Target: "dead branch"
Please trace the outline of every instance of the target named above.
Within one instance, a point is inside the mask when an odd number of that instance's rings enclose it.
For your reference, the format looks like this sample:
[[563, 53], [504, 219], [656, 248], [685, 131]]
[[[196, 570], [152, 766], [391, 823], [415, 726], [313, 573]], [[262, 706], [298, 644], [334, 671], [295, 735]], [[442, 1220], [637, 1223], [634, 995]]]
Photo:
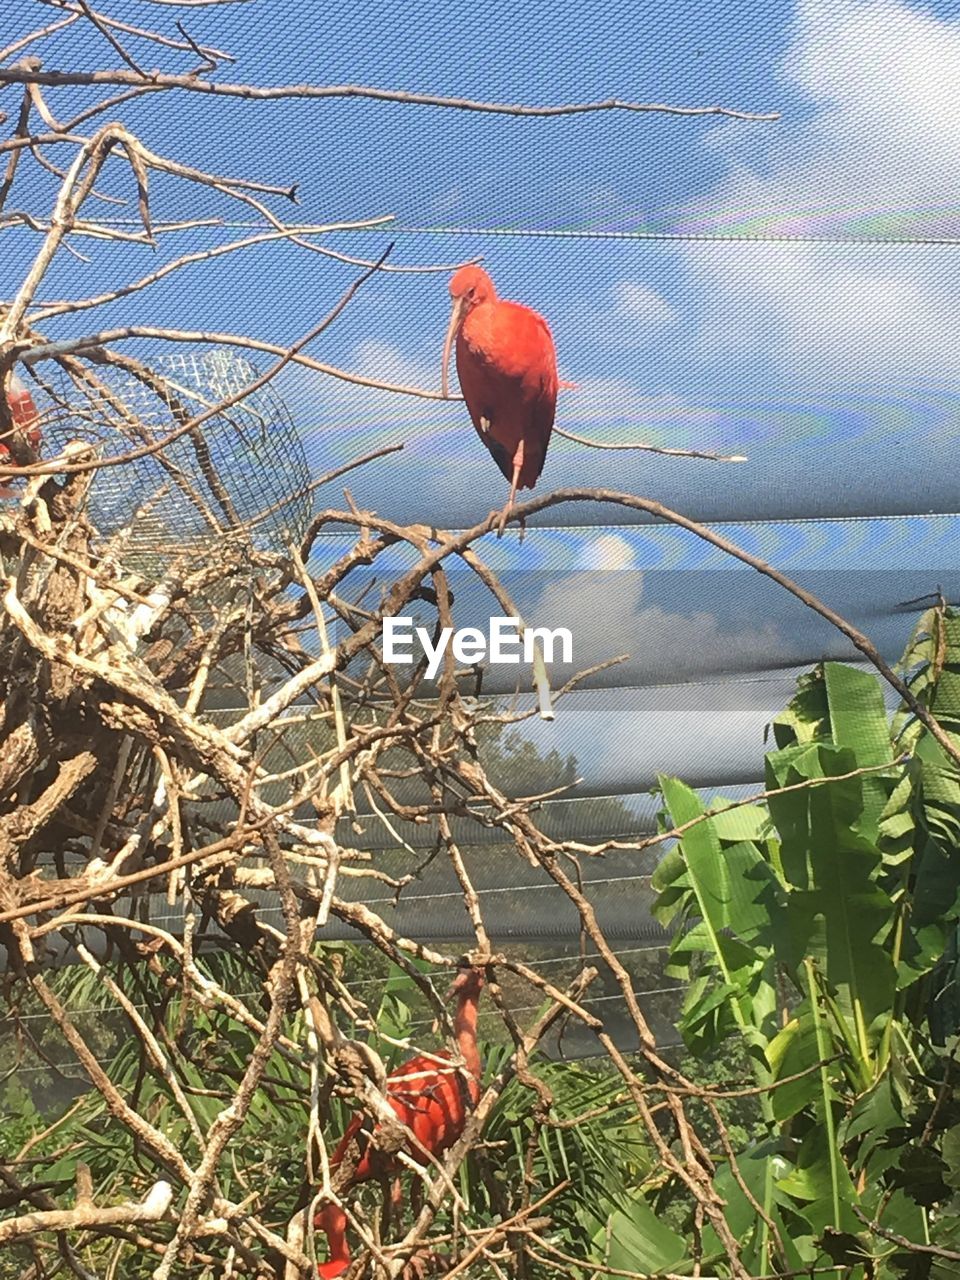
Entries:
[[[85, 1076], [118, 1152], [105, 1187], [79, 1172], [73, 1204], [54, 1180], [31, 1191], [68, 1119], [38, 1135], [1, 1171], [17, 1214], [0, 1225], [0, 1240], [31, 1250], [39, 1275], [46, 1232], [56, 1233], [63, 1266], [87, 1276], [65, 1233], [83, 1232], [84, 1253], [117, 1275], [121, 1246], [149, 1256], [158, 1280], [203, 1266], [213, 1274], [300, 1277], [316, 1274], [308, 1204], [339, 1197], [365, 1257], [383, 1278], [420, 1275], [427, 1264], [521, 1276], [567, 1185], [532, 1191], [534, 1139], [591, 1117], [556, 1118], [537, 1056], [561, 1016], [591, 1036], [617, 1084], [617, 1098], [696, 1222], [714, 1230], [728, 1275], [745, 1280], [741, 1249], [713, 1185], [715, 1139], [735, 1167], [713, 1099], [668, 1062], [569, 858], [640, 843], [551, 841], [540, 823], [539, 805], [568, 791], [569, 779], [508, 788], [492, 779], [483, 738], [522, 717], [481, 698], [477, 675], [448, 656], [432, 683], [423, 660], [401, 674], [382, 655], [383, 619], [418, 608], [435, 628], [454, 628], [459, 610], [450, 569], [464, 569], [500, 612], [521, 615], [480, 550], [490, 519], [458, 534], [367, 512], [347, 494], [347, 510], [289, 512], [318, 487], [399, 447], [387, 446], [241, 502], [238, 473], [269, 474], [273, 379], [291, 363], [354, 384], [434, 401], [443, 393], [357, 375], [308, 353], [374, 275], [452, 269], [355, 258], [315, 239], [340, 230], [385, 227], [389, 215], [321, 223], [280, 218], [273, 205], [298, 201], [298, 185], [205, 170], [150, 149], [116, 114], [143, 96], [195, 94], [258, 101], [359, 99], [528, 118], [616, 111], [771, 121], [773, 114], [613, 99], [560, 105], [510, 104], [343, 84], [260, 87], [219, 79], [230, 54], [176, 26], [176, 35], [112, 17], [92, 0], [41, 0], [63, 15], [0, 50], [0, 86], [24, 86], [3, 151], [0, 227], [23, 227], [34, 256], [0, 309], [0, 387], [17, 366], [39, 399], [40, 457], [0, 394], [0, 481], [22, 487], [0, 513], [0, 644], [0, 925], [17, 1062], [30, 1051], [56, 1066], [51, 1040]], [[445, 859], [492, 994], [487, 1006], [510, 1046], [457, 1139], [440, 1157], [389, 1106], [383, 1053], [416, 1051], [439, 1073], [465, 1073], [449, 1013], [423, 967], [449, 975], [462, 957], [402, 934], [380, 902], [352, 899], [364, 879], [397, 902], [427, 859]], [[323, 318], [291, 345], [226, 329], [175, 329], [156, 313], [157, 286], [194, 267], [274, 243], [291, 246], [322, 273], [330, 258], [359, 268], [348, 288], [331, 290]], [[494, 948], [469, 845], [490, 840], [570, 902], [599, 959], [569, 982]], [[103, 244], [159, 253], [179, 231], [226, 226], [225, 217], [154, 216], [155, 179], [242, 205], [247, 235], [169, 257], [85, 296], [50, 295], [55, 262]], [[345, 1168], [330, 1169], [331, 1107], [363, 1110], [424, 1198], [401, 1223], [373, 1222]], [[533, 1118], [521, 1188], [509, 1189], [497, 1221], [478, 1226], [457, 1181], [462, 1164], [487, 1150], [484, 1129], [514, 1080]], [[409, 982], [436, 1021], [435, 1036], [376, 1034], [376, 1016], [320, 932], [331, 921], [349, 927]], [[603, 501], [668, 520], [768, 576], [869, 651], [870, 641], [772, 567], [654, 501], [602, 490], [564, 490], [514, 507], [517, 519], [565, 501]], [[101, 1058], [79, 1002], [50, 959], [67, 954], [95, 978], [107, 1005], [96, 1012], [123, 1023], [134, 1075]], [[161, 343], [201, 362], [227, 348], [270, 356], [270, 366], [196, 387], [129, 341]], [[295, 1137], [289, 1151], [305, 1183], [296, 1207], [267, 1155], [248, 1157], [267, 1100]], [[602, 1003], [586, 999], [601, 964], [640, 1037], [637, 1060], [619, 1050]], [[84, 67], [54, 70], [31, 51], [80, 26], [92, 52]], [[554, 695], [540, 650], [523, 678], [548, 719], [564, 694], [608, 664], [579, 673]], [[43, 214], [21, 195], [22, 170], [33, 158], [57, 190]], [[592, 442], [560, 431], [578, 443], [736, 462], [708, 452]], [[547, 1002], [527, 1026], [507, 984]], [[128, 325], [105, 323], [100, 310], [124, 299], [135, 309]], [[385, 830], [402, 865], [363, 846]], [[99, 90], [64, 110], [56, 88]], [[151, 44], [183, 70], [152, 71]], [[217, 973], [211, 950], [235, 963], [236, 979]], [[101, 205], [130, 204], [131, 218], [105, 218]], [[124, 518], [101, 517], [104, 487]], [[136, 534], [172, 510], [152, 542]], [[695, 1103], [707, 1104], [708, 1134], [693, 1121]], [[404, 571], [387, 568], [393, 548], [406, 555]], [[88, 333], [61, 321], [90, 313]], [[189, 516], [200, 529], [189, 545], [181, 526]], [[44, 1019], [44, 1035], [30, 1037], [29, 1018]], [[121, 65], [96, 69], [98, 52]], [[330, 526], [344, 540], [328, 552]]]
[[780, 119], [779, 112], [755, 113], [717, 105], [695, 106], [637, 102], [613, 98], [596, 101], [543, 106], [489, 102], [467, 98], [397, 91], [355, 84], [319, 85], [258, 86], [206, 80], [195, 76], [152, 72], [149, 77], [136, 70], [120, 68], [90, 72], [29, 69], [16, 66], [0, 69], [0, 85], [32, 82], [48, 86], [143, 86], [145, 82], [152, 89], [171, 89], [215, 96], [255, 100], [364, 98], [377, 101], [445, 108], [485, 114], [543, 118], [616, 111], [696, 117], [701, 116], [722, 116], [748, 121], [771, 122]]
[[139, 1224], [159, 1221], [165, 1217], [172, 1201], [173, 1192], [170, 1183], [157, 1182], [142, 1202], [100, 1207], [91, 1204], [83, 1205], [71, 1210], [52, 1210], [35, 1212], [0, 1222], [0, 1244], [12, 1243], [19, 1239], [45, 1232], [86, 1230], [101, 1227]]

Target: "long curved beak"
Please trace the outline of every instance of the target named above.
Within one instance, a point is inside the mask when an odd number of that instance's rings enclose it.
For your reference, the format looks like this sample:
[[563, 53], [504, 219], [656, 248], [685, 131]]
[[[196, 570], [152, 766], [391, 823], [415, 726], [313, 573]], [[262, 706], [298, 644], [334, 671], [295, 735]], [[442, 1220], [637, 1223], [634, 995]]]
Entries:
[[441, 377], [441, 387], [443, 399], [449, 397], [449, 364], [451, 349], [457, 333], [463, 320], [466, 303], [465, 298], [460, 297], [454, 300], [443, 349]]

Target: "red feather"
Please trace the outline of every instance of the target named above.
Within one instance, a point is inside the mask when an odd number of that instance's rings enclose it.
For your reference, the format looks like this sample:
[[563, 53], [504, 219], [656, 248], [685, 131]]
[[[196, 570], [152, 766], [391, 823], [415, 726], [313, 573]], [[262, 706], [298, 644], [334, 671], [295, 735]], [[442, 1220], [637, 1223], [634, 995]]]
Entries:
[[[553, 339], [546, 321], [531, 309], [505, 300], [480, 304], [468, 313], [458, 333], [456, 348], [457, 371], [464, 398], [474, 426], [508, 482], [512, 479], [513, 461], [518, 446], [523, 440], [524, 452], [518, 487], [532, 488], [541, 474], [554, 422], [558, 385]], [[483, 418], [490, 423], [488, 432], [480, 425]]]
[[[443, 1050], [432, 1056], [417, 1055], [389, 1074], [386, 1084], [386, 1101], [399, 1120], [412, 1132], [416, 1141], [408, 1138], [403, 1149], [419, 1164], [427, 1163], [423, 1148], [436, 1157], [448, 1150], [462, 1134], [469, 1113], [480, 1097], [480, 1064], [476, 1033], [477, 1007], [484, 979], [482, 970], [462, 969], [452, 989], [459, 997], [453, 1022], [459, 1050], [467, 1069], [445, 1067], [434, 1058], [451, 1060], [451, 1054]], [[381, 1127], [363, 1113], [356, 1114], [351, 1121], [330, 1158], [331, 1172], [339, 1168], [355, 1140], [360, 1149], [360, 1157], [343, 1190], [369, 1179], [383, 1179], [396, 1173], [402, 1167], [395, 1154], [380, 1151], [370, 1139]], [[347, 1219], [342, 1209], [329, 1202], [318, 1211], [314, 1225], [327, 1234], [328, 1260], [317, 1269], [321, 1280], [334, 1280], [346, 1270], [351, 1260], [346, 1240]]]
[[[40, 418], [30, 391], [14, 372], [10, 377], [9, 389], [7, 393], [7, 405], [13, 421], [13, 430], [27, 441], [35, 453], [40, 446], [41, 434], [36, 424]], [[8, 462], [12, 455], [7, 445], [0, 440], [0, 462]], [[0, 487], [0, 497], [8, 497], [13, 495], [15, 490], [5, 485]]]
[[[457, 369], [464, 399], [477, 432], [511, 486], [507, 507], [511, 506], [518, 488], [532, 488], [541, 474], [553, 426], [559, 384], [554, 345], [549, 326], [542, 316], [522, 304], [500, 300], [489, 276], [478, 267], [472, 266], [459, 270], [449, 284], [453, 306], [444, 349], [442, 375], [443, 391], [447, 394], [447, 363], [455, 336]], [[506, 519], [506, 507], [500, 527]]]

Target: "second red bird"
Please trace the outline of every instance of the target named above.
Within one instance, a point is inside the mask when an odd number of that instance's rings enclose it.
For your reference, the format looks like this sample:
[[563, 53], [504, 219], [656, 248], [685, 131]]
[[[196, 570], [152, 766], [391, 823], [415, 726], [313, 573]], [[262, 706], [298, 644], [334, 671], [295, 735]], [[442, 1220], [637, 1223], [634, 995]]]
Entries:
[[[483, 969], [465, 966], [461, 969], [448, 994], [457, 1000], [453, 1026], [464, 1069], [444, 1062], [451, 1056], [444, 1049], [433, 1055], [418, 1055], [402, 1064], [387, 1078], [387, 1103], [413, 1136], [405, 1150], [420, 1164], [428, 1163], [425, 1151], [436, 1157], [442, 1155], [462, 1134], [470, 1111], [479, 1100], [481, 1067], [477, 1036], [478, 1003], [484, 983]], [[329, 1160], [331, 1172], [337, 1171], [352, 1146], [358, 1161], [340, 1191], [371, 1179], [382, 1179], [398, 1172], [401, 1166], [395, 1158], [378, 1150], [369, 1138], [379, 1127], [361, 1113], [354, 1116]], [[328, 1260], [317, 1267], [320, 1280], [336, 1280], [348, 1269], [351, 1259], [346, 1237], [347, 1217], [341, 1207], [329, 1201], [317, 1213], [314, 1224], [327, 1234]]]

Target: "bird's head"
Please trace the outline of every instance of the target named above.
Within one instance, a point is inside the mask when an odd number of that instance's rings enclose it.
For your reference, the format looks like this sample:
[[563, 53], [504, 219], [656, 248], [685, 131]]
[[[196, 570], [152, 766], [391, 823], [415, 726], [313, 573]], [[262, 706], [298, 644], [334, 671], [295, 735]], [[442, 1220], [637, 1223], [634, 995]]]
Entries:
[[457, 333], [467, 314], [482, 303], [496, 301], [496, 292], [492, 281], [487, 273], [475, 264], [459, 268], [450, 281], [449, 290], [452, 301], [452, 309], [444, 346], [442, 365], [442, 393], [445, 399], [448, 395], [448, 371], [450, 352]]
[[455, 998], [467, 1000], [478, 998], [485, 984], [485, 974], [483, 968], [466, 964], [461, 964], [458, 969], [457, 975], [447, 993], [448, 1000]]
[[490, 276], [478, 265], [468, 265], [459, 269], [451, 279], [449, 287], [450, 295], [455, 305], [461, 298], [467, 310], [488, 301], [496, 301], [496, 292]]

